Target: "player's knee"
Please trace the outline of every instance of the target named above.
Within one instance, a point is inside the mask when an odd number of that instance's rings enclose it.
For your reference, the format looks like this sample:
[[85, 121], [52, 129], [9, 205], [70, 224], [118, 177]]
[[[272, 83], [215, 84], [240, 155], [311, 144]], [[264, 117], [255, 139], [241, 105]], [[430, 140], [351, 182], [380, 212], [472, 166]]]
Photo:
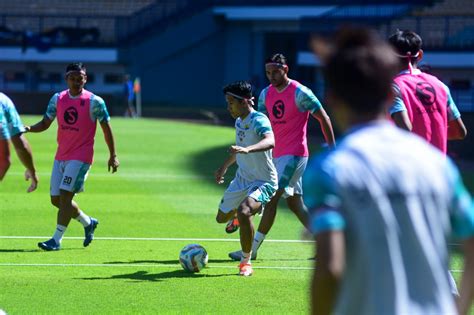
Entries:
[[51, 204], [56, 207], [59, 208], [60, 204], [60, 200], [59, 196], [51, 196]]
[[243, 204], [239, 206], [238, 211], [238, 215], [239, 221], [243, 219], [247, 219], [252, 216], [252, 210], [250, 206], [246, 204]]
[[225, 223], [229, 220], [226, 220], [226, 214], [225, 214], [220, 210], [219, 210], [216, 216], [216, 222], [222, 224], [220, 223]]

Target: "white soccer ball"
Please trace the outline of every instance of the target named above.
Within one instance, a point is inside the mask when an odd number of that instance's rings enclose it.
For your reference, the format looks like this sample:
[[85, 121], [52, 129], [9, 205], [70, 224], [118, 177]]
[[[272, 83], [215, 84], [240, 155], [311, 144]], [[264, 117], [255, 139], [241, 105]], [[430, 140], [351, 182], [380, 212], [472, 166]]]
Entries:
[[189, 244], [182, 249], [179, 256], [179, 260], [182, 267], [185, 271], [192, 272], [198, 272], [206, 266], [208, 262], [208, 255], [205, 249], [201, 245], [197, 244]]

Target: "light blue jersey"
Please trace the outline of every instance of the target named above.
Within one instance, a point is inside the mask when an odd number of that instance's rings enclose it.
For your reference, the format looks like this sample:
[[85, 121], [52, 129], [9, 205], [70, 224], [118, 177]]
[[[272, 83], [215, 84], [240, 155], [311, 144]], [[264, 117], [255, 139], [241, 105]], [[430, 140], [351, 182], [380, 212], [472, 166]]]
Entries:
[[[256, 152], [248, 154], [237, 154], [236, 160], [238, 165], [237, 175], [249, 181], [262, 181], [277, 184], [277, 175], [275, 167], [272, 160], [272, 150], [266, 150], [268, 151]], [[272, 133], [272, 130], [269, 119], [263, 114], [253, 110], [245, 119], [238, 118], [235, 123], [236, 133], [236, 145], [246, 147], [253, 145], [261, 141], [264, 135], [268, 133]]]
[[474, 236], [474, 208], [469, 194], [464, 187], [457, 169], [443, 154], [418, 137], [397, 128], [385, 122], [361, 126], [353, 130], [343, 139], [336, 149], [310, 162], [305, 175], [305, 201], [311, 212], [310, 228], [316, 234], [332, 230], [344, 230], [346, 249], [346, 266], [334, 314], [407, 314], [414, 315], [437, 314], [457, 314], [448, 279], [448, 255], [447, 244], [449, 237], [464, 239]]
[[[103, 99], [95, 94], [91, 94], [90, 103], [90, 117], [93, 122], [97, 120], [101, 123], [110, 121], [110, 116], [107, 110], [106, 105]], [[60, 93], [55, 93], [51, 98], [48, 104], [46, 112], [44, 116], [50, 120], [54, 120], [56, 116], [57, 112], [57, 101]], [[80, 96], [74, 97], [69, 94], [72, 99], [79, 97]]]
[[25, 129], [22, 123], [19, 115], [13, 103], [9, 97], [4, 94], [0, 92], [0, 139], [7, 140], [16, 135], [25, 132]]

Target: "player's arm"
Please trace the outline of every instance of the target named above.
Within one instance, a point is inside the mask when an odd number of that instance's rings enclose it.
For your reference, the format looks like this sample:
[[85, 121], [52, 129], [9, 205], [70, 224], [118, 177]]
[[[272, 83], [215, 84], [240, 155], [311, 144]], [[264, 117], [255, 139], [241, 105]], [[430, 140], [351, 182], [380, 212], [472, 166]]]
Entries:
[[392, 86], [393, 102], [389, 109], [389, 113], [396, 126], [407, 131], [411, 131], [413, 127], [408, 115], [407, 109], [405, 104], [402, 98], [400, 89], [397, 84], [394, 83]]
[[342, 231], [333, 230], [327, 231], [317, 234], [316, 238], [315, 249], [317, 254], [315, 264], [311, 288], [311, 310], [312, 314], [332, 314], [337, 297], [339, 285], [344, 271], [345, 251], [344, 235]]
[[112, 173], [115, 173], [120, 164], [116, 154], [115, 147], [115, 143], [114, 138], [110, 124], [108, 121], [105, 121], [100, 123], [100, 125], [103, 131], [104, 135], [105, 141], [109, 150], [108, 170], [110, 171], [112, 168]]
[[44, 116], [41, 121], [31, 126], [25, 126], [26, 131], [29, 132], [37, 133], [42, 132], [48, 129], [51, 125], [53, 121], [53, 120], [46, 116]]
[[222, 166], [215, 171], [215, 179], [217, 184], [221, 184], [224, 183], [224, 176], [226, 173], [229, 167], [233, 165], [236, 161], [236, 156], [235, 154], [231, 154], [224, 162]]
[[467, 130], [461, 118], [461, 115], [453, 99], [449, 87], [443, 84], [447, 94], [447, 101], [448, 135], [448, 140], [460, 140], [464, 139], [467, 135]]
[[452, 120], [448, 122], [448, 140], [460, 140], [464, 139], [467, 135], [467, 130], [461, 118], [457, 118], [459, 119]]
[[7, 172], [11, 164], [10, 159], [10, 152], [9, 147], [8, 140], [4, 139], [0, 139], [0, 180], [2, 180]]
[[272, 132], [271, 132], [263, 134], [262, 140], [255, 144], [247, 147], [235, 146], [235, 145], [230, 147], [229, 152], [235, 154], [239, 153], [244, 154], [246, 154], [254, 152], [266, 151], [271, 149], [274, 148], [275, 143], [274, 136]]
[[461, 315], [465, 315], [469, 314], [469, 310], [474, 299], [474, 237], [472, 237], [462, 242], [462, 246], [464, 254], [464, 271], [461, 278], [461, 283], [460, 296], [457, 301], [459, 314]]
[[409, 131], [413, 130], [411, 129], [413, 128], [408, 116], [407, 111], [400, 111], [391, 115], [391, 117], [394, 122], [396, 126], [402, 129]]
[[32, 153], [30, 146], [27, 140], [24, 135], [21, 133], [16, 135], [12, 136], [11, 140], [16, 151], [17, 155], [19, 159], [26, 169], [25, 175], [25, 179], [27, 180], [31, 179], [31, 184], [26, 192], [31, 192], [37, 189], [38, 182], [38, 178], [36, 174], [36, 170], [34, 165]]
[[460, 297], [457, 302], [459, 313], [463, 315], [468, 314], [469, 310], [474, 298], [474, 204], [469, 193], [463, 183], [459, 172], [452, 161], [447, 159], [448, 166], [447, 168], [449, 185], [452, 189], [451, 200], [449, 208], [452, 238], [461, 241], [464, 254], [464, 267], [461, 279]]
[[312, 113], [312, 116], [317, 119], [321, 127], [322, 132], [326, 142], [330, 147], [334, 147], [335, 145], [335, 140], [334, 133], [330, 119], [323, 107], [321, 107], [316, 111]]

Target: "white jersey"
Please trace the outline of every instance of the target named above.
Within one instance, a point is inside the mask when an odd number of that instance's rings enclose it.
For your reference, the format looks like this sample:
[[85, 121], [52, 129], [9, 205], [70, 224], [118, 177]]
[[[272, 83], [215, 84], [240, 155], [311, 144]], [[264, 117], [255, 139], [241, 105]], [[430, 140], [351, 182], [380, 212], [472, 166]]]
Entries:
[[384, 122], [365, 125], [353, 130], [341, 142], [336, 149], [309, 163], [304, 181], [305, 185], [305, 201], [311, 211], [311, 229], [315, 234], [331, 230], [344, 230], [346, 249], [346, 266], [334, 314], [408, 314], [412, 315], [441, 314], [457, 314], [448, 279], [448, 259], [447, 242], [449, 235], [461, 239], [474, 236], [474, 209], [469, 195], [465, 189], [455, 166], [442, 154], [418, 137]]
[[[247, 154], [237, 154], [236, 159], [238, 166], [237, 175], [249, 181], [262, 181], [277, 185], [277, 173], [272, 160], [272, 149], [260, 152], [254, 152]], [[236, 133], [236, 146], [247, 147], [256, 144], [262, 140], [264, 134], [272, 133], [271, 125], [268, 117], [261, 113], [253, 110], [244, 120], [238, 118], [235, 123]]]

